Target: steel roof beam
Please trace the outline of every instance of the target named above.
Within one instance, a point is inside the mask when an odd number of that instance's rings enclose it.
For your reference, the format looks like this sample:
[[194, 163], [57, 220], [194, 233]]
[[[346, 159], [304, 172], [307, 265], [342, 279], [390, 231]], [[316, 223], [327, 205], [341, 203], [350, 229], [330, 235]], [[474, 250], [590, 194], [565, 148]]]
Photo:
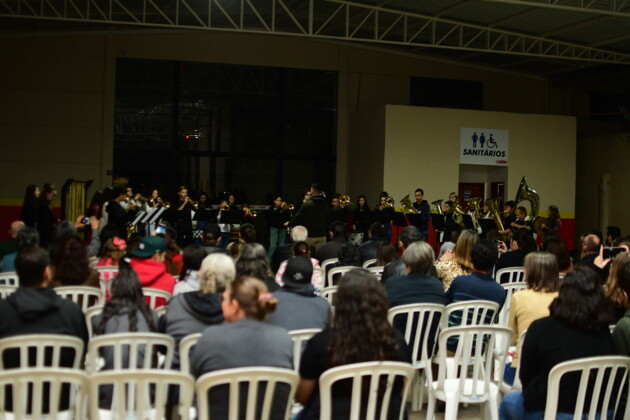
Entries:
[[567, 1], [560, 5], [558, 0], [541, 0], [537, 1], [531, 0], [479, 0], [481, 1], [507, 4], [539, 8], [560, 10], [570, 12], [578, 12], [590, 14], [606, 15], [615, 17], [630, 18], [630, 12], [624, 10], [627, 6], [628, 1], [618, 0], [604, 0], [596, 1], [574, 0]]
[[409, 47], [435, 48], [511, 55], [630, 65], [630, 55], [614, 51], [494, 28], [342, 0], [312, 0], [308, 2], [284, 0], [245, 0], [230, 2], [223, 0], [139, 0], [134, 7], [121, 0], [0, 0], [0, 16], [7, 17], [167, 28], [263, 33]]

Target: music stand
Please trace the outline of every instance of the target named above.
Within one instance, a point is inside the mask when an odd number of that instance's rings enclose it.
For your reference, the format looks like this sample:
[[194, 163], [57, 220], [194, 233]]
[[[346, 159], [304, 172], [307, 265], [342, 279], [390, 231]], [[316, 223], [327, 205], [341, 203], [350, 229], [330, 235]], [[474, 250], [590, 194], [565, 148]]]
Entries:
[[441, 238], [438, 232], [445, 232], [445, 222], [443, 214], [432, 213], [430, 214], [432, 226], [435, 233], [435, 238], [434, 249], [437, 250]]
[[485, 237], [490, 231], [497, 230], [496, 225], [493, 219], [479, 219], [478, 222], [482, 230], [482, 235]]
[[462, 215], [462, 220], [464, 224], [464, 228], [466, 229], [470, 229], [475, 230], [474, 224], [473, 224], [471, 215], [466, 214], [464, 215]]

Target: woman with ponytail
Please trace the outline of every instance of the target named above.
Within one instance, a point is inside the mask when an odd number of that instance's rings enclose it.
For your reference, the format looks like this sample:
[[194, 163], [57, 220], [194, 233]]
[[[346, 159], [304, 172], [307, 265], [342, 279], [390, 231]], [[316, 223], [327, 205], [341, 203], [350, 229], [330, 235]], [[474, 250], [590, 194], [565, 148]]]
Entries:
[[[293, 369], [292, 341], [285, 328], [266, 323], [268, 315], [274, 311], [278, 301], [271, 295], [263, 282], [253, 277], [241, 276], [228, 285], [222, 295], [221, 307], [226, 323], [211, 326], [205, 329], [202, 336], [192, 352], [191, 361], [192, 374], [197, 378], [208, 372], [239, 367], [259, 366]], [[228, 419], [228, 388], [220, 388], [209, 394], [211, 419]], [[277, 413], [283, 413], [277, 418], [283, 418], [286, 411], [273, 409]], [[283, 401], [276, 390], [277, 401]]]

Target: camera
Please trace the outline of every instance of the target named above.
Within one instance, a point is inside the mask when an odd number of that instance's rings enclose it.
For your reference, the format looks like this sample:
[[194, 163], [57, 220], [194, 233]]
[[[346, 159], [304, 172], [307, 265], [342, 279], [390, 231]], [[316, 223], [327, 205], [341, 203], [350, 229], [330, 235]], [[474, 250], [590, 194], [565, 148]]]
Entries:
[[619, 254], [624, 252], [627, 250], [623, 247], [604, 247], [603, 250], [603, 258], [605, 259], [609, 259], [613, 258]]
[[91, 217], [87, 216], [82, 219], [82, 223], [87, 226], [90, 225], [91, 221], [90, 222], [90, 218]]
[[165, 234], [166, 232], [166, 227], [163, 225], [158, 225], [155, 230], [155, 233], [156, 235], [161, 234]]

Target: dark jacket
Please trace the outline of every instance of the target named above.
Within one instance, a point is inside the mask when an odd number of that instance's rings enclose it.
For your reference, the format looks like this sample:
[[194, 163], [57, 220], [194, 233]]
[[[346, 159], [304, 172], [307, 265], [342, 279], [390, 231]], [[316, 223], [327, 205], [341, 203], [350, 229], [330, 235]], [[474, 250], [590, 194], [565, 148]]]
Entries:
[[325, 198], [320, 195], [315, 195], [305, 202], [294, 216], [289, 223], [291, 227], [299, 225], [305, 226], [308, 231], [308, 236], [311, 238], [325, 237], [328, 228], [329, 206]]

